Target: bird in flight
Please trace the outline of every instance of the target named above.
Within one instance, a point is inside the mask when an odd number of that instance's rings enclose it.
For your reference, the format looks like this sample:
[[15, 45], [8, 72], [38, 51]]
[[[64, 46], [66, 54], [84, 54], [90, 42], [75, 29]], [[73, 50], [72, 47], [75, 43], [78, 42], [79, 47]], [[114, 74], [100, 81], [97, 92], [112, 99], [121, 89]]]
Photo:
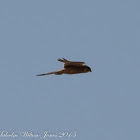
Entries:
[[50, 73], [46, 73], [37, 75], [35, 76], [41, 76], [53, 74], [59, 75], [64, 74], [76, 74], [83, 73], [92, 72], [90, 67], [84, 64], [86, 63], [82, 62], [79, 62], [69, 61], [64, 58], [63, 59], [59, 59], [57, 60], [63, 63], [64, 63], [64, 68], [60, 70], [51, 72]]

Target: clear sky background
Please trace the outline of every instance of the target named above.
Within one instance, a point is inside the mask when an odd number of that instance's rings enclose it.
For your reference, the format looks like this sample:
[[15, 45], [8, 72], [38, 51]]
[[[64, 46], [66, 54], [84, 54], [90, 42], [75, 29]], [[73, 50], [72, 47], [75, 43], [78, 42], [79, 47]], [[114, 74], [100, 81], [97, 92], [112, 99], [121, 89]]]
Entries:
[[[65, 131], [70, 133], [76, 132], [76, 138], [63, 137], [61, 138], [47, 138], [45, 139], [92, 140], [140, 140], [140, 0], [134, 0], [66, 0], [40, 0], [20, 1], [16, 0], [0, 1], [0, 2], [0, 131], [6, 130], [10, 133], [14, 132], [19, 133], [22, 131], [27, 131], [35, 133], [43, 134], [45, 130], [51, 133], [59, 133]], [[60, 75], [62, 76], [53, 75], [42, 77], [36, 77], [36, 74], [44, 73], [62, 69], [62, 63], [56, 60], [63, 57], [73, 61], [83, 61], [92, 68], [92, 73], [73, 75]], [[21, 136], [16, 139], [26, 139]]]

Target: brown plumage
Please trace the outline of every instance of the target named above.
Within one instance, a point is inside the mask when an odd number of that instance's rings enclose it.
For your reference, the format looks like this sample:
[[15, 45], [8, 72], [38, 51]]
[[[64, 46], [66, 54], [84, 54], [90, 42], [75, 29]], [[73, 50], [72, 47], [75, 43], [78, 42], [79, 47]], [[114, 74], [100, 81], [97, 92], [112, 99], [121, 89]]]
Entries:
[[41, 76], [53, 74], [59, 75], [64, 74], [73, 74], [84, 73], [91, 72], [91, 68], [84, 64], [86, 63], [82, 62], [77, 62], [69, 61], [63, 58], [64, 59], [59, 59], [57, 60], [64, 63], [64, 68], [62, 70], [56, 71], [55, 71], [48, 73], [36, 75], [37, 76]]

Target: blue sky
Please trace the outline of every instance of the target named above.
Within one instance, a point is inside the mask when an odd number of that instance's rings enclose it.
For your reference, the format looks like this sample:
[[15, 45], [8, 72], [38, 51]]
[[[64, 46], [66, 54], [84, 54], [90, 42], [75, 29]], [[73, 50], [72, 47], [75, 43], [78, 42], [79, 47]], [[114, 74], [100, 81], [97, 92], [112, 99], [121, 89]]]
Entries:
[[[139, 109], [140, 103], [139, 101], [140, 97], [140, 36], [140, 2], [137, 0], [120, 0], [116, 1], [106, 0], [90, 0], [86, 1], [82, 0], [72, 1], [59, 0], [49, 1], [39, 1], [35, 0], [25, 1], [20, 1], [15, 0], [11, 1], [0, 1], [0, 63], [1, 67], [0, 78], [0, 108], [1, 112], [0, 119], [0, 132], [5, 131], [10, 133], [14, 132], [19, 135], [17, 139], [26, 139], [20, 135], [20, 132], [25, 131], [31, 132], [43, 135], [44, 131], [48, 131], [51, 133], [56, 133], [67, 132], [72, 133], [76, 132], [76, 137], [46, 138], [47, 139], [68, 139], [83, 140], [87, 139], [98, 140], [125, 140], [140, 139], [140, 113]], [[56, 60], [63, 57], [73, 61], [83, 61], [92, 68], [92, 73], [73, 75], [63, 75], [59, 76], [53, 75], [42, 77], [37, 77], [34, 75], [61, 69], [63, 64]], [[27, 139], [31, 139], [29, 136]]]

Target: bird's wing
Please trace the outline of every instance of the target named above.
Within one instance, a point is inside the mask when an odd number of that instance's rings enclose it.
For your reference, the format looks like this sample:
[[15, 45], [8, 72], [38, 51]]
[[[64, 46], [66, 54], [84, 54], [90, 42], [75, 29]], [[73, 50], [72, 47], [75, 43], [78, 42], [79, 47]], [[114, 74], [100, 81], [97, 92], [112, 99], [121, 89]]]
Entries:
[[77, 62], [69, 61], [63, 58], [64, 59], [59, 59], [57, 60], [64, 63], [64, 67], [71, 65], [76, 66], [81, 66], [85, 64], [84, 62]]
[[59, 75], [63, 74], [63, 71], [65, 70], [61, 70], [57, 71], [54, 71], [49, 73], [39, 74], [35, 76], [43, 76], [53, 74]]

